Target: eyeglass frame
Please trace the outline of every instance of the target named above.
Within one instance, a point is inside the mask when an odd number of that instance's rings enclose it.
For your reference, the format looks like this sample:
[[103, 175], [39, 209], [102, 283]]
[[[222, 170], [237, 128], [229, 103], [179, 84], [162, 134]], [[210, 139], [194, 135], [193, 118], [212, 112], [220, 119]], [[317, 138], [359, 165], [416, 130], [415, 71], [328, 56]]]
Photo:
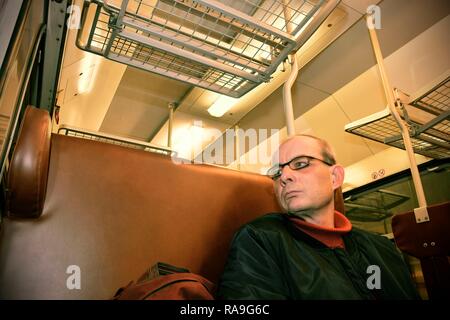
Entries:
[[[282, 171], [285, 166], [288, 165], [290, 169], [296, 171], [304, 169], [308, 167], [309, 167], [311, 159], [312, 160], [317, 160], [329, 166], [331, 166], [335, 165], [335, 163], [331, 163], [326, 161], [325, 160], [310, 156], [305, 155], [301, 155], [295, 157], [288, 161], [284, 163], [277, 164], [273, 166], [268, 170], [266, 175], [270, 177], [271, 179], [275, 181], [276, 180], [282, 175]], [[303, 167], [298, 168], [294, 168], [289, 165], [299, 158], [304, 158], [308, 159], [307, 165]], [[270, 171], [276, 167], [280, 168], [279, 169], [279, 171], [275, 174], [269, 174]]]

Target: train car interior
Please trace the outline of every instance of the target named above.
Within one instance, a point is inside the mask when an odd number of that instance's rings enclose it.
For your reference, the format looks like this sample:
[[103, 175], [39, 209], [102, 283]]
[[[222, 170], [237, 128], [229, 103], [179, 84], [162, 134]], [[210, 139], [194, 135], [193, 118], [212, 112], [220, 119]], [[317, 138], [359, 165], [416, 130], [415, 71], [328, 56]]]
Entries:
[[[0, 179], [0, 299], [111, 299], [116, 291], [159, 262], [186, 269], [217, 284], [224, 267], [233, 234], [246, 223], [265, 214], [280, 211], [268, 173], [272, 155], [281, 141], [296, 134], [314, 135], [326, 140], [333, 146], [338, 162], [345, 167], [345, 182], [335, 193], [335, 209], [344, 213], [354, 226], [389, 238], [403, 256], [422, 299], [448, 299], [450, 295], [450, 11], [449, 0], [25, 0], [0, 0]], [[82, 279], [71, 286], [71, 276], [75, 270]]]

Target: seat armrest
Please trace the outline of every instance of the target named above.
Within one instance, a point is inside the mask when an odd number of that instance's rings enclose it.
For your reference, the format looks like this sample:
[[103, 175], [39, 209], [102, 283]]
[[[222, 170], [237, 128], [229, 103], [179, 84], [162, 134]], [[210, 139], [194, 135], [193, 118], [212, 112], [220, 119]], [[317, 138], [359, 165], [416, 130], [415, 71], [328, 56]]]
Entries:
[[6, 216], [12, 218], [38, 218], [42, 213], [46, 191], [50, 155], [51, 121], [49, 114], [46, 110], [39, 109], [32, 106], [28, 106], [25, 111], [21, 125], [16, 145], [13, 152], [8, 172], [6, 187]]

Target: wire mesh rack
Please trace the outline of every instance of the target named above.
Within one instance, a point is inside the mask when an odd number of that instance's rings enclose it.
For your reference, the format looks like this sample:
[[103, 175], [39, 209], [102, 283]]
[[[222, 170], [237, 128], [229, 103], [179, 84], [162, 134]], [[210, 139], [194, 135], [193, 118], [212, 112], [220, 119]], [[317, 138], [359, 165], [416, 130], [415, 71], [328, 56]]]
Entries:
[[392, 209], [409, 200], [409, 196], [393, 192], [388, 190], [380, 189], [367, 194], [347, 197], [344, 201], [346, 215], [349, 219], [364, 222], [374, 222], [383, 220], [393, 215]]
[[77, 45], [80, 49], [95, 53], [116, 61], [186, 82], [203, 88], [238, 98], [260, 83], [270, 80], [270, 76], [278, 66], [296, 47], [296, 36], [303, 30], [326, 1], [322, 0], [225, 0], [221, 1], [209, 0], [119, 0], [111, 1], [85, 0], [82, 13], [81, 26], [77, 35]]
[[168, 148], [157, 146], [137, 140], [124, 138], [117, 136], [83, 129], [62, 125], [58, 130], [58, 134], [102, 142], [121, 146], [145, 151], [155, 153], [172, 156], [176, 156], [176, 152]]
[[[450, 107], [450, 77], [449, 77], [440, 83], [433, 89], [410, 103], [412, 105], [423, 110], [438, 116], [443, 113], [447, 112]], [[446, 129], [449, 131], [448, 120]]]
[[[414, 152], [431, 158], [442, 159], [450, 157], [450, 76], [423, 95], [409, 104], [408, 109], [405, 108], [399, 113], [403, 114], [403, 118], [408, 127]], [[399, 127], [390, 112], [388, 108], [384, 110], [349, 124], [345, 127], [345, 131], [373, 140], [387, 144], [398, 148], [405, 149], [404, 144]], [[420, 121], [423, 116], [414, 118], [414, 114], [418, 109], [425, 111], [428, 116], [426, 121]]]

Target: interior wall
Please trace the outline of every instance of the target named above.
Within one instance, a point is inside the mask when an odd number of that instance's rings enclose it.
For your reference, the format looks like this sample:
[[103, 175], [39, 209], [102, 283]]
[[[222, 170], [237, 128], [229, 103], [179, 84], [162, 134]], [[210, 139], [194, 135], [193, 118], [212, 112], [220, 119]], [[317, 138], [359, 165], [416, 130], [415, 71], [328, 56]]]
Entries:
[[87, 53], [85, 58], [68, 67], [76, 67], [79, 65], [87, 64], [91, 71], [85, 85], [86, 87], [79, 91], [78, 73], [75, 77], [63, 80], [69, 82], [61, 99], [58, 99], [58, 103], [61, 107], [60, 112], [60, 124], [63, 124], [95, 131], [99, 131], [101, 125], [113, 98], [115, 92], [126, 69], [126, 66], [103, 58], [93, 54]]

